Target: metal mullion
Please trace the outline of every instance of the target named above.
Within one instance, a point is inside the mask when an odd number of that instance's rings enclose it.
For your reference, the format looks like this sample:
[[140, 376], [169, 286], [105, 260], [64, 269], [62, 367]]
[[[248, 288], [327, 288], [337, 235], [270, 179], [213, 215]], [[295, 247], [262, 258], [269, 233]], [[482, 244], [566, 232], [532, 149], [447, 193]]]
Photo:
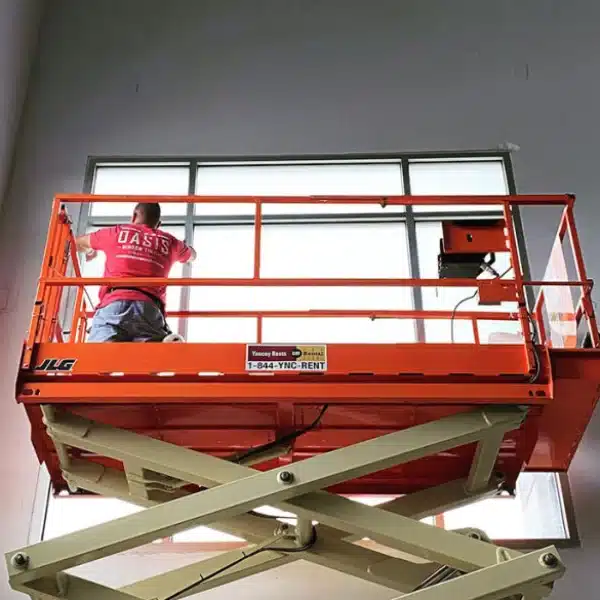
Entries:
[[[405, 205], [406, 229], [406, 234], [409, 257], [409, 270], [411, 278], [420, 279], [420, 273], [416, 227], [413, 209], [411, 205]], [[410, 196], [411, 192], [409, 168], [409, 164], [408, 160], [402, 160], [401, 165], [404, 195]], [[413, 306], [415, 310], [423, 310], [423, 298], [421, 286], [415, 286], [412, 288], [413, 302]], [[425, 331], [423, 319], [415, 319], [415, 333], [417, 342], [425, 342]]]
[[[185, 243], [190, 246], [193, 246], [195, 205], [194, 203], [187, 203], [185, 222]], [[191, 161], [190, 166], [188, 192], [189, 195], [195, 195], [196, 191], [198, 165], [197, 161]], [[181, 290], [180, 303], [180, 310], [189, 310], [190, 302], [190, 288], [184, 285]], [[189, 329], [189, 318], [180, 318], [178, 324], [178, 333], [186, 340]], [[183, 278], [192, 276], [192, 263], [188, 262], [183, 265], [182, 274]]]
[[[87, 220], [86, 225], [91, 226], [105, 226], [122, 225], [124, 220], [128, 217], [122, 216], [103, 216], [93, 217], [93, 216]], [[185, 225], [185, 221], [186, 217], [182, 215], [183, 216], [169, 216], [161, 217], [161, 224], [164, 226], [178, 226]]]
[[113, 158], [104, 159], [100, 157], [93, 157], [89, 159], [95, 167], [108, 168], [119, 168], [123, 167], [144, 168], [168, 168], [185, 167], [189, 165], [190, 159], [186, 158], [171, 160], [165, 157], [159, 158], [153, 157], [149, 158], [145, 157], [122, 157], [117, 159]]
[[153, 163], [159, 163], [165, 166], [181, 166], [181, 163], [187, 164], [191, 161], [212, 166], [216, 162], [224, 165], [237, 163], [254, 164], [260, 163], [266, 165], [284, 162], [289, 163], [318, 164], [329, 163], [346, 164], [350, 161], [371, 163], [392, 162], [403, 160], [436, 159], [455, 161], [459, 159], [502, 159], [503, 152], [493, 149], [468, 149], [453, 151], [409, 151], [398, 153], [362, 153], [287, 155], [257, 155], [250, 158], [246, 155], [233, 156], [229, 155], [204, 156], [192, 155], [175, 156], [151, 155], [140, 157], [135, 157], [119, 155], [99, 156], [90, 156], [90, 161], [97, 165], [107, 166], [124, 164]]
[[568, 473], [555, 473], [557, 491], [562, 510], [562, 521], [566, 536], [566, 539], [560, 541], [571, 547], [581, 547], [581, 539], [578, 530], [576, 516], [573, 504], [573, 500]]

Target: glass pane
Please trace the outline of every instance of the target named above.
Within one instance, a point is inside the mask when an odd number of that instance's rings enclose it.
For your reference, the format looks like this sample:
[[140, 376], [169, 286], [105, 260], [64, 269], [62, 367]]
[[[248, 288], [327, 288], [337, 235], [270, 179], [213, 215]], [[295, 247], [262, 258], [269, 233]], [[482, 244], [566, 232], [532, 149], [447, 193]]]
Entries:
[[[192, 276], [199, 278], [251, 278], [253, 274], [253, 258], [254, 228], [250, 226], [199, 226], [194, 228], [194, 240], [193, 245], [199, 255], [192, 268]], [[198, 317], [189, 319], [187, 341], [202, 343], [220, 342], [242, 343], [255, 342], [257, 338], [257, 323], [255, 318]], [[239, 298], [238, 288], [224, 287], [203, 287], [195, 286], [190, 289], [190, 310], [250, 310], [242, 301], [241, 306], [230, 306], [231, 302]], [[254, 288], [246, 288], [250, 296]]]
[[[201, 278], [249, 278], [253, 277], [254, 253], [254, 227], [245, 225], [221, 226], [214, 226], [198, 226], [194, 228], [194, 240], [193, 244], [198, 256], [197, 260], [193, 263], [193, 276]], [[197, 291], [201, 288], [195, 288], [191, 291]]]
[[[517, 302], [507, 302], [494, 306], [481, 306], [476, 296], [466, 300], [476, 292], [476, 287], [441, 287], [422, 287], [423, 309], [452, 311], [458, 306], [455, 311], [513, 312], [517, 310]], [[442, 229], [441, 222], [421, 222], [416, 224], [420, 274], [422, 278], [438, 279], [438, 259]], [[459, 319], [454, 320], [426, 319], [424, 324], [427, 342], [446, 343], [451, 342], [453, 333], [455, 342], [470, 343], [474, 341], [473, 329], [470, 321]], [[520, 324], [515, 321], [483, 321], [478, 321], [478, 329], [481, 343], [522, 343]], [[507, 270], [510, 264], [508, 253], [497, 253], [494, 268], [500, 275]], [[484, 272], [479, 278], [490, 278], [494, 276]], [[512, 271], [504, 275], [508, 280], [513, 278]]]
[[[267, 225], [263, 227], [262, 277], [275, 278], [363, 277], [368, 278], [408, 277], [409, 268], [404, 224], [389, 224]], [[275, 287], [214, 286], [191, 288], [190, 307], [194, 310], [218, 311], [319, 310], [399, 310], [412, 308], [412, 296], [409, 288], [391, 287]], [[264, 339], [284, 341], [286, 334], [297, 341], [320, 336], [321, 341], [347, 340], [354, 341], [414, 341], [414, 326], [410, 320], [372, 320], [368, 317], [345, 319], [332, 317], [315, 319], [293, 318], [264, 320]], [[253, 226], [199, 226], [195, 228], [194, 244], [200, 256], [192, 269], [195, 277], [218, 277], [251, 278], [253, 271]], [[191, 320], [189, 340], [226, 341], [253, 341], [256, 335], [256, 320], [251, 318], [202, 318]], [[224, 329], [219, 332], [220, 322]]]
[[493, 539], [501, 540], [518, 539], [566, 539], [567, 535], [560, 497], [560, 493], [555, 473], [522, 473], [518, 479], [516, 498], [494, 498], [485, 500], [445, 513], [444, 517], [446, 529], [473, 527], [482, 529]]
[[415, 328], [412, 320], [388, 319], [382, 319], [372, 320], [367, 317], [357, 318], [335, 317], [331, 318], [266, 318], [263, 322], [263, 341], [268, 343], [272, 342], [291, 343], [406, 343], [415, 341]]
[[263, 227], [261, 276], [267, 278], [381, 278], [408, 277], [409, 265], [405, 228], [404, 224], [395, 223], [391, 224], [330, 224], [308, 225], [268, 225]]
[[[508, 189], [503, 162], [499, 160], [483, 161], [473, 161], [442, 162], [438, 161], [411, 161], [409, 165], [409, 172], [412, 195], [508, 195]], [[461, 212], [484, 211], [499, 211], [502, 207], [496, 206], [421, 205], [413, 207], [415, 212], [457, 211]]]
[[[246, 195], [269, 196], [346, 195], [403, 195], [401, 167], [396, 163], [376, 163], [372, 164], [341, 164], [256, 166], [207, 166], [199, 168], [196, 189], [197, 195]], [[263, 214], [316, 214], [339, 213], [385, 213], [403, 212], [404, 206], [390, 206], [383, 208], [378, 205], [303, 205], [277, 204], [264, 206]], [[205, 215], [224, 214], [254, 214], [254, 205], [221, 205], [214, 203], [196, 206], [196, 213]]]
[[[567, 539], [569, 535], [562, 507], [561, 492], [556, 475], [552, 473], [522, 473], [518, 479], [516, 498], [494, 498], [485, 500], [444, 513], [445, 529], [475, 527], [484, 530], [492, 539], [503, 540], [522, 539], [526, 540]], [[48, 540], [135, 513], [144, 509], [117, 499], [95, 496], [74, 496], [60, 495], [50, 497], [44, 530], [43, 539]], [[198, 527], [173, 535], [173, 542], [208, 542], [239, 541], [239, 538], [204, 527]], [[352, 496], [353, 501], [376, 506], [393, 498], [385, 496]], [[283, 513], [264, 505], [257, 510], [263, 513], [279, 516]]]
[[[179, 286], [167, 286], [166, 308], [167, 312], [180, 310], [181, 304], [182, 288]], [[165, 226], [160, 228], [181, 240], [185, 238], [185, 226]], [[183, 263], [175, 263], [172, 268], [168, 278], [175, 279], [180, 279], [183, 274]], [[173, 332], [178, 332], [180, 318], [176, 317], [166, 318], [169, 326]]]
[[[142, 196], [165, 195], [188, 195], [190, 170], [186, 167], [149, 167], [129, 166], [125, 167], [103, 166], [96, 169], [94, 182], [93, 193], [101, 195], [135, 195]], [[91, 217], [108, 217], [121, 216], [130, 218], [136, 203], [91, 203], [90, 211]], [[187, 204], [183, 203], [168, 204], [164, 203], [161, 206], [163, 216], [185, 216]]]
[[[189, 319], [187, 339], [188, 342], [203, 343], [247, 343], [256, 342], [257, 338], [257, 321], [255, 318], [223, 317], [201, 317]], [[221, 289], [225, 291], [226, 287]]]
[[172, 538], [173, 542], [178, 543], [187, 543], [191, 542], [200, 543], [240, 542], [244, 539], [203, 526], [199, 526], [173, 535]]
[[50, 496], [44, 530], [43, 539], [47, 540], [55, 538], [96, 525], [100, 524], [141, 511], [142, 508], [117, 499], [97, 496], [60, 496]]
[[[267, 278], [329, 277], [334, 278], [354, 277], [375, 278], [408, 277], [408, 253], [404, 224], [346, 224], [264, 225], [262, 231], [261, 276]], [[254, 254], [254, 226], [235, 225], [231, 226], [196, 226], [194, 233], [194, 246], [200, 258], [194, 263], [194, 277], [205, 277], [248, 278], [253, 276]]]
[[285, 287], [253, 287], [233, 286], [215, 287], [196, 287], [191, 289], [191, 305], [194, 310], [216, 311], [221, 310], [234, 311], [253, 310], [257, 311], [280, 310], [333, 310], [337, 309], [356, 310], [402, 310], [412, 308], [412, 298], [408, 288], [392, 287], [327, 287], [323, 286]]

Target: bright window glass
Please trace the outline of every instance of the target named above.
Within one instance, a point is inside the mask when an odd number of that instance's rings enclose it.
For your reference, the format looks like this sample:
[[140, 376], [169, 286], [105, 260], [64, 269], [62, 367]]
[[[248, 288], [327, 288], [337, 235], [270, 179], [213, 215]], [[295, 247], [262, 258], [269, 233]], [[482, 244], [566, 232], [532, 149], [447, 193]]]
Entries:
[[114, 498], [95, 496], [69, 496], [64, 494], [56, 496], [51, 496], [47, 512], [43, 535], [44, 540], [51, 539], [103, 523], [141, 511], [143, 508], [134, 505]]
[[[317, 195], [352, 195], [357, 196], [364, 195], [379, 196], [403, 194], [401, 167], [399, 163], [375, 163], [369, 164], [287, 165], [265, 166], [201, 166], [198, 170], [196, 190], [197, 195], [216, 196], [245, 196], [249, 195], [266, 197], [290, 195], [298, 196]], [[378, 205], [338, 205], [325, 203], [321, 205], [309, 204], [265, 204], [262, 214], [320, 214], [343, 213], [391, 213], [404, 211], [404, 206], [389, 206], [385, 208]], [[235, 204], [223, 205], [212, 203], [196, 206], [196, 213], [200, 215], [229, 214], [248, 215], [254, 213], [254, 205]]]
[[[556, 474], [540, 473], [522, 473], [517, 484], [517, 493], [514, 498], [500, 497], [484, 500], [443, 514], [444, 527], [449, 530], [470, 527], [481, 528], [494, 540], [520, 540], [567, 539], [568, 533]], [[89, 496], [72, 496], [60, 495], [51, 497], [46, 518], [43, 539], [48, 540], [135, 513], [144, 509], [118, 499]], [[197, 527], [175, 534], [171, 540], [175, 542], [213, 543], [239, 541], [237, 537], [206, 527]], [[373, 506], [392, 500], [394, 496], [353, 496], [354, 501]], [[256, 508], [259, 512], [289, 521], [290, 513], [284, 513], [268, 505]], [[423, 520], [433, 525], [433, 519], [429, 518]]]
[[[411, 194], [416, 196], [429, 195], [507, 195], [508, 191], [504, 165], [501, 160], [445, 161], [430, 160], [426, 161], [418, 160], [409, 162], [409, 173], [411, 188]], [[486, 211], [496, 211], [501, 210], [501, 206], [487, 205], [474, 206], [466, 205], [417, 205], [413, 207], [416, 213], [452, 211], [459, 212]]]
[[[336, 224], [263, 225], [261, 276], [267, 278], [402, 278], [410, 276], [405, 227], [402, 223], [370, 224], [351, 224]], [[193, 310], [260, 310], [264, 311], [354, 309], [408, 309], [413, 305], [409, 288], [391, 287], [368, 288], [364, 287], [249, 287], [194, 287], [190, 294], [190, 305]], [[263, 325], [264, 341], [329, 342], [389, 342], [414, 341], [414, 324], [409, 320], [373, 320], [367, 316], [359, 318], [266, 318]], [[202, 258], [194, 265], [192, 275], [196, 277], [248, 278], [252, 276], [254, 232], [252, 226], [200, 226], [195, 229], [194, 245]], [[256, 341], [256, 319], [225, 318], [221, 319], [197, 318], [189, 322], [188, 341]], [[214, 339], [207, 339], [209, 332], [219, 335]]]
[[[138, 167], [132, 166], [121, 167], [117, 166], [101, 166], [96, 169], [94, 181], [93, 193], [101, 195], [125, 195], [144, 196], [167, 195], [187, 195], [189, 187], [189, 168], [184, 166], [142, 166]], [[135, 206], [135, 202], [129, 203], [92, 203], [91, 208], [91, 217], [112, 217], [117, 216], [130, 217]], [[183, 203], [163, 203], [161, 207], [163, 216], [181, 216], [185, 215], [187, 205]]]
[[267, 278], [390, 278], [408, 276], [409, 266], [405, 228], [403, 224], [350, 224], [282, 225], [269, 225], [263, 227], [261, 276]]
[[518, 480], [516, 496], [512, 498], [494, 498], [485, 500], [445, 513], [444, 518], [446, 529], [473, 527], [482, 529], [493, 539], [515, 540], [520, 539], [564, 539], [569, 537], [563, 513], [559, 487], [556, 475], [551, 473], [522, 473]]
[[406, 343], [415, 341], [415, 330], [413, 321], [409, 320], [389, 319], [379, 319], [373, 320], [368, 317], [354, 318], [337, 317], [333, 318], [265, 318], [263, 324], [263, 342], [306, 343]]

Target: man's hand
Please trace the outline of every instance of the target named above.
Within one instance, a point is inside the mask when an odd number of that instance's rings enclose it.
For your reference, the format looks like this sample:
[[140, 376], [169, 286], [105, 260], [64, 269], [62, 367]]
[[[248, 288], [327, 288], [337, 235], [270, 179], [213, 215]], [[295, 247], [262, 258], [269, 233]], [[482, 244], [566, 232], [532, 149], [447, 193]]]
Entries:
[[97, 251], [91, 247], [90, 235], [83, 235], [76, 237], [75, 241], [78, 252], [84, 252], [85, 254], [86, 261], [90, 261], [97, 257]]
[[76, 237], [75, 241], [77, 250], [79, 252], [88, 252], [92, 250], [90, 239], [90, 234]]

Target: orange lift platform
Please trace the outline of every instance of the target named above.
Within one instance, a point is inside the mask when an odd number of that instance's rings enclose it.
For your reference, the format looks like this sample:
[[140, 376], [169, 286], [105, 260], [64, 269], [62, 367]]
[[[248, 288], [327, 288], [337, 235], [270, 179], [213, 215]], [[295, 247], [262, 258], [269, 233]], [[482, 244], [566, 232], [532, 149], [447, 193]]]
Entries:
[[[573, 214], [574, 197], [568, 195], [429, 197], [153, 197], [66, 195], [55, 197], [31, 326], [24, 347], [16, 394], [31, 422], [34, 448], [49, 470], [54, 490], [80, 490], [119, 498], [147, 508], [137, 514], [8, 553], [6, 561], [12, 587], [35, 598], [178, 599], [302, 558], [388, 587], [409, 600], [545, 598], [565, 569], [554, 546], [526, 554], [497, 546], [480, 530], [446, 531], [419, 520], [513, 488], [521, 471], [566, 472], [597, 402], [600, 382], [600, 341], [586, 272]], [[261, 277], [263, 210], [267, 204], [420, 205], [496, 205], [498, 211], [484, 221], [465, 219], [443, 222], [438, 278], [301, 279]], [[242, 203], [254, 205], [254, 272], [251, 278], [110, 279], [83, 277], [67, 208], [70, 203], [134, 201], [169, 203]], [[308, 310], [175, 311], [169, 314], [184, 319], [207, 317], [255, 317], [257, 338], [251, 343], [85, 344], [93, 310], [85, 286], [166, 286], [315, 288], [315, 307]], [[65, 570], [204, 523], [248, 540], [249, 546], [117, 590], [68, 574]], [[312, 339], [283, 344], [262, 337], [265, 321], [289, 318], [407, 319], [416, 325], [432, 320], [471, 322], [473, 343], [428, 343], [418, 334], [413, 343], [316, 343]], [[331, 287], [364, 287], [470, 288], [478, 293], [478, 310], [326, 310], [318, 307], [320, 293]], [[527, 276], [518, 216], [518, 208], [563, 207], [545, 278], [536, 281]], [[495, 343], [480, 339], [480, 324], [486, 321], [512, 321], [519, 333]], [[294, 515], [294, 527], [262, 516], [254, 510], [267, 503]], [[354, 494], [387, 494], [399, 497], [379, 507], [365, 506], [345, 497]], [[419, 559], [401, 558], [355, 544], [364, 538]], [[509, 270], [497, 274], [487, 257], [499, 253], [508, 258]]]

